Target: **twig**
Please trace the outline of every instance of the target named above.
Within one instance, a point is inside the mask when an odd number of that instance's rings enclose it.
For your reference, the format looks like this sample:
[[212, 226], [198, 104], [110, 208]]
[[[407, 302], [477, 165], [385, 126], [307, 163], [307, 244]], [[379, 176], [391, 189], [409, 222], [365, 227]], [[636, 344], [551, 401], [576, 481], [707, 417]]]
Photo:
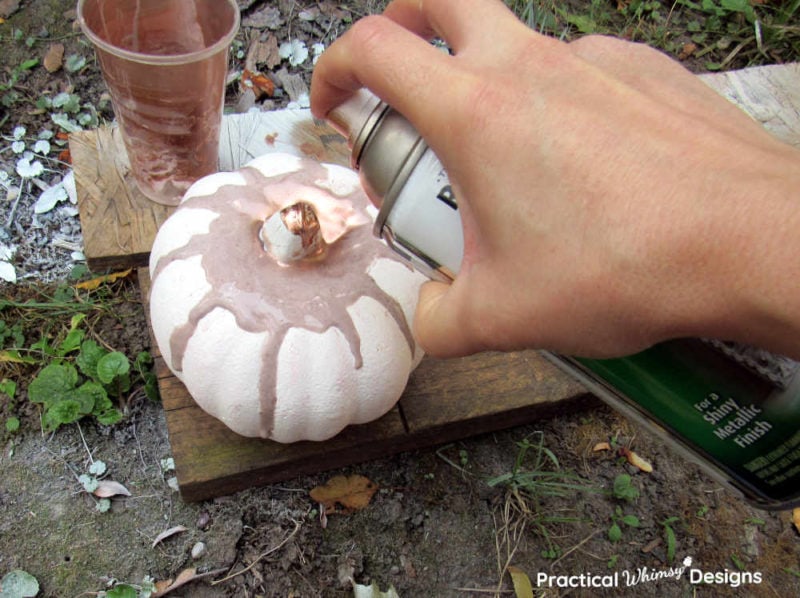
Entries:
[[221, 579], [213, 581], [209, 584], [213, 586], [230, 580], [248, 571], [264, 558], [280, 549], [296, 535], [300, 529], [302, 524], [296, 520], [292, 520], [295, 525], [295, 527], [293, 531], [277, 545], [261, 554], [249, 565], [243, 569], [235, 573], [233, 573]]
[[602, 530], [595, 530], [580, 542], [574, 546], [569, 549], [557, 559], [553, 561], [550, 566], [550, 570], [552, 571], [556, 564], [557, 564], [567, 556], [579, 548], [600, 532]]
[[89, 456], [90, 462], [90, 464], [93, 464], [94, 462], [91, 452], [89, 449], [84, 437], [82, 430], [79, 424], [80, 423], [76, 421], [75, 423], [79, 432], [82, 442], [86, 451]]
[[491, 594], [495, 595], [500, 594], [513, 594], [514, 590], [493, 589], [473, 588], [457, 587], [452, 589], [458, 592], [478, 593], [483, 594]]
[[[23, 195], [23, 186], [21, 182], [18, 194], [13, 204], [6, 222], [6, 228], [10, 229], [14, 221], [19, 203]], [[27, 181], [27, 179], [23, 179], [23, 183]]]

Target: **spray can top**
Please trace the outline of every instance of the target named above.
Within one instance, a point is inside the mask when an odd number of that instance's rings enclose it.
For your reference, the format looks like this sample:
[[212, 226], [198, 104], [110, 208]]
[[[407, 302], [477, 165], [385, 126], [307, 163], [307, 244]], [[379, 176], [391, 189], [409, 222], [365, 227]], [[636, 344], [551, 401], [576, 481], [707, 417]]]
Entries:
[[346, 138], [351, 152], [351, 166], [360, 172], [362, 183], [369, 197], [380, 210], [378, 227], [382, 226], [386, 216], [392, 208], [394, 201], [428, 145], [410, 123], [399, 113], [366, 89], [360, 89], [352, 97], [330, 112], [328, 118], [332, 126]]

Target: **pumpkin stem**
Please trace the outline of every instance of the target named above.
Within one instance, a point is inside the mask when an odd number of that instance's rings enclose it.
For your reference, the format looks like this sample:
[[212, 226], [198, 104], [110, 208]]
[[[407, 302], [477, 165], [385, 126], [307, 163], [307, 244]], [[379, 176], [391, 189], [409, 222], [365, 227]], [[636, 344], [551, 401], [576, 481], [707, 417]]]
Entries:
[[259, 232], [259, 236], [265, 250], [280, 263], [285, 264], [302, 260], [318, 260], [324, 258], [327, 249], [327, 245], [323, 237], [319, 221], [314, 207], [311, 203], [301, 200], [280, 210], [265, 220]]

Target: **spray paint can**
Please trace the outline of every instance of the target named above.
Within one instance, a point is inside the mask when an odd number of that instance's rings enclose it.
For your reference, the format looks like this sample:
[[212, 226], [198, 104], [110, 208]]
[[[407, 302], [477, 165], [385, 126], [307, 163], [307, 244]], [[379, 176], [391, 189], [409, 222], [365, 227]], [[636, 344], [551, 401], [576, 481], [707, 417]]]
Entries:
[[[668, 341], [631, 356], [613, 359], [586, 359], [545, 353], [555, 364], [584, 383], [594, 394], [659, 436], [751, 504], [761, 509], [776, 510], [800, 506], [800, 363], [755, 347], [717, 340], [692, 338]], [[463, 254], [463, 236], [457, 201], [443, 166], [411, 124], [400, 114], [364, 89], [330, 113], [331, 124], [349, 139], [353, 167], [358, 170], [366, 192], [379, 208], [374, 229], [394, 250], [432, 278], [450, 281], [457, 275]]]

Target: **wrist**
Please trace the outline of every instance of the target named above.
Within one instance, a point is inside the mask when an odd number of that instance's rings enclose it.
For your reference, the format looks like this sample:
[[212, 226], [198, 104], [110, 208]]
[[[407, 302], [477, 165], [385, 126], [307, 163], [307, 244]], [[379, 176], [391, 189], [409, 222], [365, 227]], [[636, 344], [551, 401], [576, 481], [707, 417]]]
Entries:
[[759, 161], [753, 159], [748, 168], [728, 184], [728, 191], [717, 196], [722, 205], [717, 206], [715, 222], [709, 225], [709, 234], [716, 236], [708, 241], [705, 265], [714, 271], [706, 271], [705, 306], [697, 311], [704, 320], [699, 327], [704, 336], [744, 342], [800, 359], [800, 151], [782, 144], [773, 151], [764, 153]]

